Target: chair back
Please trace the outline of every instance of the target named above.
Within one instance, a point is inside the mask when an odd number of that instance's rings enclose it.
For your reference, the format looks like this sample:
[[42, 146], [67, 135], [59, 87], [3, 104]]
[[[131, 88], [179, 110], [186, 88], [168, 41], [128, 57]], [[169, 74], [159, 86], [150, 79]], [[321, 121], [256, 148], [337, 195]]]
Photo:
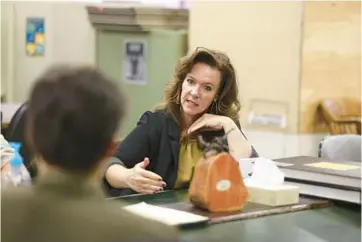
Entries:
[[10, 121], [6, 135], [6, 140], [9, 142], [17, 142], [21, 143], [21, 146], [20, 153], [23, 158], [24, 162], [24, 164], [29, 171], [30, 175], [35, 178], [36, 172], [35, 166], [32, 162], [33, 157], [26, 143], [25, 127], [26, 123], [27, 114], [28, 106], [27, 102], [24, 102], [18, 109], [15, 113]]
[[361, 134], [361, 102], [358, 100], [350, 98], [340, 98], [336, 99], [327, 99], [320, 101], [319, 108], [329, 128], [329, 132], [333, 135], [344, 134]]
[[318, 150], [318, 156], [320, 157], [338, 161], [352, 161], [361, 162], [361, 135], [345, 134], [347, 135], [335, 135], [326, 137], [320, 142]]

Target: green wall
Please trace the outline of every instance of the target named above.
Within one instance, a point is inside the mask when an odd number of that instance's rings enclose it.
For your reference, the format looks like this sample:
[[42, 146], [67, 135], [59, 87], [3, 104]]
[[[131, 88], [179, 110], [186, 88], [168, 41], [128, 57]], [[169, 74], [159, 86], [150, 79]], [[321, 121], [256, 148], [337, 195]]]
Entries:
[[[127, 32], [105, 31], [97, 31], [97, 63], [101, 70], [115, 79], [124, 91], [127, 96], [127, 117], [123, 122], [120, 130], [118, 133], [119, 138], [125, 137], [135, 126], [140, 117], [145, 111], [149, 110], [157, 104], [162, 98], [164, 89], [167, 82], [172, 79], [175, 66], [179, 58], [185, 55], [187, 51], [187, 38], [186, 31], [157, 30], [149, 32]], [[140, 40], [145, 42], [146, 50], [145, 49], [146, 59], [146, 75], [147, 83], [143, 85], [130, 84], [124, 81], [123, 76], [123, 58], [125, 50], [125, 41], [130, 40]]]

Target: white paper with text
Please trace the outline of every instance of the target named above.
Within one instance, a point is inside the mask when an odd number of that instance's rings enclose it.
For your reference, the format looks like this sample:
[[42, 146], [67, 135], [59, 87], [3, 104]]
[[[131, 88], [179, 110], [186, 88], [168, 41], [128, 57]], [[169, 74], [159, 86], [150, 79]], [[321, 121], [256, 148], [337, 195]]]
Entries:
[[123, 207], [126, 210], [141, 216], [161, 222], [170, 225], [174, 226], [195, 223], [204, 222], [208, 220], [208, 217], [198, 215], [187, 212], [177, 210], [169, 208], [166, 208], [148, 204], [143, 202], [136, 204]]

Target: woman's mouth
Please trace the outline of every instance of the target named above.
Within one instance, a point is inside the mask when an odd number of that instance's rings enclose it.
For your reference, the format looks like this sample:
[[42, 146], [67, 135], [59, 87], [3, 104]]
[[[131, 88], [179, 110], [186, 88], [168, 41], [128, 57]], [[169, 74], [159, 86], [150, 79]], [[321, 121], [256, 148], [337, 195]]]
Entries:
[[186, 100], [187, 103], [194, 106], [198, 106], [198, 104], [197, 103], [190, 100]]

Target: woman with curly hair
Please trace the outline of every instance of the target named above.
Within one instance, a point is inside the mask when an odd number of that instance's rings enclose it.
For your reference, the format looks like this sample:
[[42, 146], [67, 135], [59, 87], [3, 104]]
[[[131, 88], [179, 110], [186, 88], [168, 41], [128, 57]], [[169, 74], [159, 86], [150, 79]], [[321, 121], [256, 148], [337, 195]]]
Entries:
[[257, 153], [247, 140], [240, 128], [238, 113], [241, 105], [238, 99], [238, 90], [235, 70], [228, 57], [224, 53], [203, 48], [198, 48], [193, 53], [180, 59], [175, 71], [174, 78], [165, 89], [163, 102], [152, 111], [145, 112], [141, 117], [135, 128], [120, 144], [113, 159], [109, 162], [105, 170], [105, 184], [108, 191], [112, 196], [134, 193], [150, 194], [167, 189], [187, 188], [192, 178], [193, 170], [197, 162], [203, 156], [197, 137], [201, 135], [206, 141], [227, 134], [227, 144], [230, 154], [236, 159], [252, 157], [258, 157]]

